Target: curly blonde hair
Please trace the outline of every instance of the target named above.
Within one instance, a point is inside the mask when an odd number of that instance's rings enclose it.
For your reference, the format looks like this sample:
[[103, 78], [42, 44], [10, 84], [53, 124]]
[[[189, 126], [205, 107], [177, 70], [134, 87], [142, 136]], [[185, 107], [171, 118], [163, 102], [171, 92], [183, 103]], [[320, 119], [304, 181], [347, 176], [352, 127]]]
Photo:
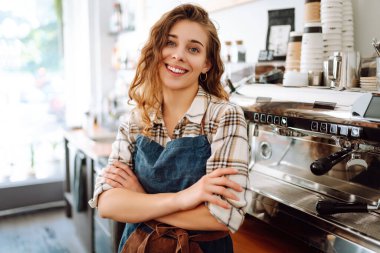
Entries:
[[142, 49], [135, 76], [131, 84], [129, 91], [129, 95], [130, 99], [135, 101], [138, 109], [141, 113], [142, 122], [144, 127], [143, 133], [148, 135], [152, 125], [149, 115], [153, 112], [157, 112], [160, 108], [162, 101], [162, 88], [158, 70], [158, 66], [162, 59], [162, 50], [165, 46], [170, 29], [179, 21], [183, 20], [187, 20], [198, 23], [204, 28], [208, 35], [208, 44], [206, 48], [207, 51], [206, 56], [212, 66], [207, 73], [207, 79], [199, 78], [199, 83], [206, 92], [224, 100], [228, 100], [228, 95], [221, 83], [221, 77], [224, 71], [224, 66], [220, 54], [221, 47], [216, 28], [210, 19], [207, 12], [201, 7], [191, 4], [184, 4], [176, 7], [172, 10], [164, 14], [152, 27], [150, 33], [150, 37]]

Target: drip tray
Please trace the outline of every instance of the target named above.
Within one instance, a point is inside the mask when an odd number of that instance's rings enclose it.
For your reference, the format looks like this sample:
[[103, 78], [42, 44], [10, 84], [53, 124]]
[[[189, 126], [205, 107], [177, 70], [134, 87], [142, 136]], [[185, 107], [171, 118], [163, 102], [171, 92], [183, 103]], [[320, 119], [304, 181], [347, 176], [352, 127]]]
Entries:
[[267, 165], [263, 165], [259, 163], [256, 163], [253, 170], [285, 182], [316, 192], [341, 201], [352, 202], [358, 202], [376, 205], [380, 196], [380, 191], [357, 183], [343, 180], [329, 176], [317, 176], [313, 174], [308, 170], [297, 168], [284, 163], [275, 166]]
[[376, 251], [380, 253], [380, 216], [377, 212], [361, 213], [346, 213], [323, 216], [318, 215], [315, 208], [316, 204], [319, 199], [333, 199], [319, 192], [298, 186], [267, 174], [253, 170], [250, 173], [250, 177], [252, 189], [251, 190], [258, 194], [269, 198], [282, 204], [293, 208], [305, 215], [305, 222], [310, 223], [317, 227], [330, 233], [341, 237]]

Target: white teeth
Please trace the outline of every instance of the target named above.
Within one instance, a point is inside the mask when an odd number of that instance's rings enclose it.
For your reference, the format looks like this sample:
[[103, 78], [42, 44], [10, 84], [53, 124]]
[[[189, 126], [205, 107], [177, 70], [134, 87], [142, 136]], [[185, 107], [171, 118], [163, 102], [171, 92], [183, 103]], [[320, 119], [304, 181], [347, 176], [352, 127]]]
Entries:
[[173, 67], [168, 65], [167, 68], [172, 71], [176, 73], [181, 73], [179, 74], [185, 73], [185, 70], [180, 69], [176, 68]]

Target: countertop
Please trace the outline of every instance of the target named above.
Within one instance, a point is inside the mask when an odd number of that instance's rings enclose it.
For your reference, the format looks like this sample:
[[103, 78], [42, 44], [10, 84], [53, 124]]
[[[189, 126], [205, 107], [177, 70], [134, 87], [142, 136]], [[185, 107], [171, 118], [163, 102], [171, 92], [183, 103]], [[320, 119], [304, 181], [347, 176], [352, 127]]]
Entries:
[[[107, 138], [104, 138], [96, 140], [92, 139], [83, 129], [78, 129], [74, 130], [65, 131], [64, 136], [65, 139], [76, 147], [81, 150], [94, 160], [96, 161], [100, 158], [108, 157], [110, 155], [112, 147], [112, 142], [116, 139], [111, 137]], [[103, 132], [101, 129], [97, 129], [98, 133]]]
[[287, 234], [252, 216], [247, 214], [244, 223], [236, 233], [232, 235], [234, 246], [234, 253], [282, 253], [286, 252], [297, 253], [315, 253], [319, 252], [319, 251], [294, 238]]

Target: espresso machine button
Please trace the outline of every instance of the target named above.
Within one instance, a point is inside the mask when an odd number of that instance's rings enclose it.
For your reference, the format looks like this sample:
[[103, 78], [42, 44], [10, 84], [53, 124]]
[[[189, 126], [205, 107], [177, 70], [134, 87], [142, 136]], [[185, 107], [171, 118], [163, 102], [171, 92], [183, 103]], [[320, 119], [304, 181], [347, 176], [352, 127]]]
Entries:
[[329, 130], [331, 134], [337, 134], [338, 132], [338, 128], [336, 124], [330, 124], [330, 130]]
[[328, 133], [327, 132], [327, 123], [321, 123], [320, 128], [320, 132]]
[[283, 126], [287, 127], [288, 123], [287, 117], [282, 117], [281, 120], [281, 126]]
[[260, 117], [260, 122], [262, 123], [266, 123], [266, 115], [265, 114], [261, 114]]
[[313, 121], [311, 123], [311, 130], [314, 131], [318, 131], [318, 123], [319, 122]]
[[279, 116], [275, 116], [274, 119], [274, 124], [279, 125], [280, 125], [280, 117]]
[[260, 118], [259, 113], [254, 113], [254, 120], [255, 122], [259, 122], [259, 116]]
[[271, 115], [267, 115], [267, 123], [272, 124], [273, 122], [273, 116]]
[[348, 136], [348, 126], [340, 125], [339, 128], [339, 134], [341, 135]]
[[352, 127], [351, 132], [351, 136], [354, 137], [359, 137], [361, 136], [362, 128], [358, 127]]

